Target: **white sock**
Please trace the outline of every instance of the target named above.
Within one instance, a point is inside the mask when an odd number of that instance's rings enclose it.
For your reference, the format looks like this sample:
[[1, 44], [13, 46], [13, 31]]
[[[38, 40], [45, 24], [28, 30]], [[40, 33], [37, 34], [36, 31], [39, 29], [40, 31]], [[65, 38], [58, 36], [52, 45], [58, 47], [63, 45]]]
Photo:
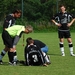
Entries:
[[69, 43], [70, 54], [73, 54], [73, 44], [71, 43]]
[[14, 62], [18, 61], [17, 60], [17, 56], [14, 56]]
[[66, 54], [64, 52], [64, 47], [61, 47], [60, 49], [62, 54]]
[[50, 62], [46, 54], [46, 53], [43, 52], [44, 58], [45, 56], [45, 60], [46, 64], [48, 62]]
[[70, 54], [73, 54], [73, 47], [68, 48], [70, 49]]
[[13, 61], [16, 62], [17, 61], [17, 57], [16, 50], [14, 52], [14, 56]]

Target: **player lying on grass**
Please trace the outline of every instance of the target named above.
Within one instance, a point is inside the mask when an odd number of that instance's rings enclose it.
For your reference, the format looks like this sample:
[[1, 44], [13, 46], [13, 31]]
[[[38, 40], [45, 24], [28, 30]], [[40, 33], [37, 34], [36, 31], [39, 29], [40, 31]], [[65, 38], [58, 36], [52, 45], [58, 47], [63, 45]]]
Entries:
[[[45, 52], [47, 51], [48, 48], [46, 49], [46, 45], [44, 44], [41, 41], [38, 40], [34, 40], [31, 37], [29, 37], [26, 40], [27, 43], [25, 47], [24, 56], [25, 56], [25, 59], [26, 61], [25, 62], [26, 65], [28, 65], [28, 66], [31, 65], [31, 66], [39, 66], [40, 65], [48, 66], [49, 64], [51, 64], [49, 57], [47, 55]], [[41, 46], [43, 46], [41, 47]], [[43, 48], [43, 49], [42, 48]], [[42, 49], [42, 50], [41, 50]], [[45, 51], [45, 52], [44, 51]]]

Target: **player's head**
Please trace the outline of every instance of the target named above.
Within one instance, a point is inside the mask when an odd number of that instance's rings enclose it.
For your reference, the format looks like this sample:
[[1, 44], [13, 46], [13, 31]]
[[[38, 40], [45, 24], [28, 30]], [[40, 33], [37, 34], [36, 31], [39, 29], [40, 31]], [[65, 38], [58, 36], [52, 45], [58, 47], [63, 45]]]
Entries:
[[58, 7], [60, 7], [60, 11], [64, 13], [66, 9], [66, 6], [63, 4]]
[[26, 40], [27, 44], [29, 45], [34, 43], [34, 40], [30, 37], [29, 36]]
[[14, 16], [15, 18], [19, 18], [20, 17], [22, 12], [20, 12], [22, 11], [17, 9], [13, 11]]
[[31, 25], [27, 25], [26, 27], [25, 25], [25, 33], [29, 33], [33, 32], [33, 27]]

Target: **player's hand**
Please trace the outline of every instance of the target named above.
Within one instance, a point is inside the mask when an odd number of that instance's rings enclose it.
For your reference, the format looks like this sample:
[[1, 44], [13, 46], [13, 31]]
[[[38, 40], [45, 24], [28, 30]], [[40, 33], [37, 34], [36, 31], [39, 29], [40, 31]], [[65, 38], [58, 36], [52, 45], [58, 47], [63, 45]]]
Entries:
[[56, 22], [55, 21], [55, 25], [58, 25], [56, 26], [61, 27], [61, 24]]
[[69, 23], [68, 22], [67, 27], [69, 27], [73, 24]]
[[61, 24], [59, 23], [56, 25], [59, 27], [61, 27]]

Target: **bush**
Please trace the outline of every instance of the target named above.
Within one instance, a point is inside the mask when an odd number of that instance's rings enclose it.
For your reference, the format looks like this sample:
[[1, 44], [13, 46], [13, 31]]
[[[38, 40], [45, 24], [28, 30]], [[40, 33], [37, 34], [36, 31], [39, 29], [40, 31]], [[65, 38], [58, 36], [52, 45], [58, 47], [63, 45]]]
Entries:
[[[56, 32], [58, 28], [57, 27], [57, 26], [50, 22], [46, 21], [42, 21], [32, 22], [33, 21], [29, 22], [25, 20], [19, 19], [18, 19], [16, 23], [16, 24], [21, 25], [32, 25], [34, 30], [34, 32]], [[75, 30], [75, 23], [73, 23], [73, 24], [70, 28], [70, 29], [73, 33]], [[2, 23], [0, 26], [0, 34], [2, 31]]]

